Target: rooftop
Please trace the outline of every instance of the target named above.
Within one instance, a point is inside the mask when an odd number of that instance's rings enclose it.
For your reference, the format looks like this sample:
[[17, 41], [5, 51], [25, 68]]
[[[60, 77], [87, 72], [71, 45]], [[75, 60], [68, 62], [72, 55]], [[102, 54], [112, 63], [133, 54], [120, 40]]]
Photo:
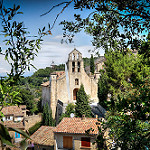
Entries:
[[98, 133], [98, 128], [96, 124], [98, 122], [96, 118], [83, 118], [85, 119], [79, 118], [75, 118], [76, 117], [72, 118], [63, 118], [63, 119], [57, 126], [54, 130], [55, 133], [63, 133], [78, 134], [86, 134], [86, 132], [84, 132], [90, 129], [94, 130], [92, 131], [90, 131], [89, 134], [92, 135], [97, 135]]
[[[19, 106], [9, 106], [2, 108], [1, 112], [5, 115], [9, 115], [20, 116], [24, 116], [23, 112], [22, 114], [22, 109], [20, 108], [22, 108], [21, 104], [19, 108]], [[24, 108], [24, 105], [23, 106]]]
[[49, 146], [53, 146], [54, 144], [54, 135], [53, 131], [55, 128], [56, 127], [45, 126], [41, 126], [33, 135], [32, 134], [30, 138], [34, 141], [35, 144], [45, 145]]
[[5, 126], [13, 128], [24, 129], [25, 128], [23, 124], [23, 122], [19, 122], [9, 121], [5, 121], [4, 124]]

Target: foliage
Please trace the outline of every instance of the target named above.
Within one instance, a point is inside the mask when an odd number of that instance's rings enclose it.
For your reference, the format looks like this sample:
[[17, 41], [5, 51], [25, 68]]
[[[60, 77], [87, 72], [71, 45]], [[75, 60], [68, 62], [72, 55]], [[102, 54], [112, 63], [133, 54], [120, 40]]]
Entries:
[[108, 85], [107, 81], [106, 74], [105, 72], [101, 71], [101, 73], [100, 77], [98, 81], [98, 94], [99, 104], [106, 109], [107, 109], [107, 101], [108, 89]]
[[147, 40], [146, 41], [142, 41], [139, 51], [139, 54], [142, 54], [144, 57], [144, 61], [143, 59], [144, 63], [145, 63], [149, 65], [150, 65], [150, 32], [147, 37]]
[[32, 39], [26, 36], [29, 35], [25, 28], [23, 24], [23, 22], [19, 22], [13, 21], [12, 20], [16, 14], [20, 14], [21, 12], [18, 11], [20, 7], [19, 5], [17, 6], [14, 5], [14, 6], [15, 7], [6, 9], [1, 2], [0, 7], [0, 14], [1, 18], [3, 30], [1, 31], [6, 39], [5, 41], [4, 39], [5, 44], [9, 47], [5, 50], [2, 50], [1, 48], [1, 55], [5, 55], [5, 59], [11, 66], [11, 72], [7, 75], [15, 80], [12, 81], [15, 82], [19, 77], [19, 76], [23, 74], [26, 69], [30, 70], [30, 66], [34, 66], [31, 63], [39, 49], [40, 49], [40, 45], [42, 40], [42, 34], [39, 30], [39, 37], [36, 39], [29, 40]]
[[150, 116], [149, 117], [150, 111], [150, 106], [149, 102], [150, 96], [150, 77], [146, 77], [148, 78], [143, 79], [141, 83], [136, 86], [131, 85], [126, 93], [119, 96], [117, 98], [118, 103], [116, 103], [116, 108], [111, 111], [108, 112], [106, 117], [107, 121], [104, 125], [111, 129], [109, 135], [114, 141], [116, 144], [116, 146], [118, 146], [125, 150], [128, 149], [135, 149], [133, 150], [139, 149], [143, 150], [147, 148], [150, 148], [150, 142], [149, 144], [150, 136], [150, 126], [149, 122]]
[[70, 117], [70, 116], [71, 113], [75, 114], [75, 105], [73, 103], [69, 103], [66, 108], [65, 114], [64, 112], [59, 119], [59, 123], [64, 117]]
[[140, 42], [139, 39], [139, 34], [144, 34], [149, 30], [150, 26], [150, 5], [149, 1], [145, 0], [131, 0], [133, 1], [128, 0], [124, 1], [124, 0], [119, 1], [113, 0], [99, 0], [101, 1], [93, 0], [89, 0], [85, 1], [81, 0], [75, 1], [77, 0], [73, 0], [69, 3], [74, 2], [74, 8], [80, 10], [89, 9], [90, 11], [89, 15], [85, 18], [81, 18], [81, 16], [77, 14], [74, 14], [75, 20], [76, 21], [67, 21], [65, 20], [60, 23], [65, 27], [63, 28], [64, 32], [63, 37], [65, 37], [67, 41], [72, 42], [72, 39], [76, 33], [80, 32], [82, 30], [89, 34], [93, 37], [93, 46], [100, 47], [102, 47], [107, 51], [111, 48], [115, 50], [119, 50], [124, 51], [127, 47], [138, 48]]
[[39, 122], [37, 123], [33, 126], [30, 128], [29, 129], [29, 134], [31, 135], [39, 129], [42, 125], [42, 124], [43, 123]]
[[30, 89], [31, 88], [21, 88], [20, 91], [20, 95], [22, 102], [21, 100], [21, 104], [27, 105], [26, 106], [28, 110], [29, 110], [32, 115], [34, 113], [38, 110], [37, 105], [37, 101], [36, 103], [34, 95]]
[[143, 63], [143, 56], [137, 54], [136, 56], [132, 54], [132, 52], [121, 53], [120, 51], [112, 51], [105, 54], [106, 61], [104, 62], [105, 64], [106, 76], [108, 83], [109, 91], [112, 95], [113, 96], [117, 94], [125, 91], [130, 84], [128, 83], [132, 82], [134, 83], [139, 82], [149, 74], [150, 68], [148, 65], [144, 64]]
[[[42, 35], [43, 37], [41, 30], [39, 30], [39, 37], [28, 37], [29, 34], [24, 26], [23, 22], [16, 22], [14, 19], [17, 14], [21, 14], [23, 13], [18, 11], [20, 7], [19, 5], [12, 8], [5, 8], [2, 0], [0, 3], [0, 17], [2, 28], [0, 32], [4, 37], [5, 38], [4, 42], [6, 46], [6, 48], [4, 51], [1, 46], [0, 49], [0, 55], [4, 55], [5, 59], [9, 64], [11, 67], [10, 73], [7, 73], [8, 77], [7, 79], [3, 80], [1, 78], [0, 89], [0, 101], [1, 109], [6, 105], [14, 104], [20, 102], [19, 92], [14, 89], [14, 87], [17, 83], [21, 75], [23, 75], [23, 74], [26, 69], [30, 70], [30, 66], [34, 67], [31, 63], [39, 49], [40, 49], [40, 45], [42, 40]], [[30, 137], [24, 132], [17, 129], [4, 127], [2, 123], [0, 123], [0, 127], [1, 133], [0, 137], [1, 143], [2, 148], [3, 148], [3, 144], [14, 146], [12, 143], [8, 130], [12, 130], [17, 132], [21, 134], [25, 137], [25, 140]], [[25, 150], [24, 144], [21, 146], [23, 146]]]
[[93, 75], [95, 71], [95, 67], [93, 55], [91, 53], [90, 64], [90, 71]]
[[92, 117], [91, 108], [89, 104], [89, 98], [84, 89], [84, 87], [82, 83], [79, 90], [77, 93], [77, 98], [75, 108], [75, 116], [78, 117], [82, 117], [82, 115], [85, 115], [85, 117]]
[[52, 117], [52, 112], [49, 107], [47, 102], [45, 106], [44, 104], [43, 113], [43, 120], [42, 118], [43, 122], [42, 120], [43, 125], [50, 126], [55, 126], [55, 121]]

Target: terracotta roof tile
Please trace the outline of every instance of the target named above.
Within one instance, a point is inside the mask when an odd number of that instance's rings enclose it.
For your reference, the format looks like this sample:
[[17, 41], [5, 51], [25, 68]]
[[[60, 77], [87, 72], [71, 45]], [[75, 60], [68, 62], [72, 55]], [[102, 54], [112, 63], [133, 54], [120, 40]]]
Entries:
[[22, 112], [22, 109], [20, 107], [16, 106], [8, 106], [3, 108], [2, 108], [1, 112], [5, 115], [9, 115], [20, 116], [24, 116]]
[[4, 124], [5, 126], [15, 128], [22, 129], [26, 128], [23, 126], [23, 122], [17, 122], [9, 121], [5, 121]]
[[34, 141], [35, 144], [45, 145], [49, 146], [53, 146], [54, 144], [54, 135], [53, 131], [55, 128], [56, 127], [45, 126], [41, 126], [33, 135], [32, 134], [30, 138]]
[[49, 86], [50, 84], [50, 82], [48, 81], [43, 83], [42, 82], [41, 86]]
[[77, 118], [73, 117], [75, 118], [63, 118], [63, 119], [57, 126], [54, 130], [54, 132], [59, 133], [66, 133], [81, 134], [85, 134], [85, 131], [90, 129], [90, 128], [94, 129], [94, 131], [90, 131], [89, 134], [98, 134], [98, 128], [96, 124], [96, 122], [98, 122], [96, 118], [85, 118], [84, 120], [81, 118]]

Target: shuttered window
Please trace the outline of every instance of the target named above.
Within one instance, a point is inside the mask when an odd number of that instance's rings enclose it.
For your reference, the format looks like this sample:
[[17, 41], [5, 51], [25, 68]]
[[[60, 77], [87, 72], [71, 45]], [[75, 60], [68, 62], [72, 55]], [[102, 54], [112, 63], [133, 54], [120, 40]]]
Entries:
[[88, 137], [82, 137], [81, 140], [81, 147], [90, 147], [90, 138]]

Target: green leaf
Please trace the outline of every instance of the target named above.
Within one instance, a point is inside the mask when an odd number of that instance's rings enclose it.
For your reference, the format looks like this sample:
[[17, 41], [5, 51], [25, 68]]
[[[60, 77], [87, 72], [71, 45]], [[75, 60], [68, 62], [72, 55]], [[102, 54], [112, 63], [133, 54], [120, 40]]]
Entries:
[[30, 136], [25, 132], [19, 129], [15, 128], [8, 127], [10, 128], [8, 128], [10, 131], [14, 131], [21, 134], [22, 135], [26, 138], [29, 138], [30, 140]]

